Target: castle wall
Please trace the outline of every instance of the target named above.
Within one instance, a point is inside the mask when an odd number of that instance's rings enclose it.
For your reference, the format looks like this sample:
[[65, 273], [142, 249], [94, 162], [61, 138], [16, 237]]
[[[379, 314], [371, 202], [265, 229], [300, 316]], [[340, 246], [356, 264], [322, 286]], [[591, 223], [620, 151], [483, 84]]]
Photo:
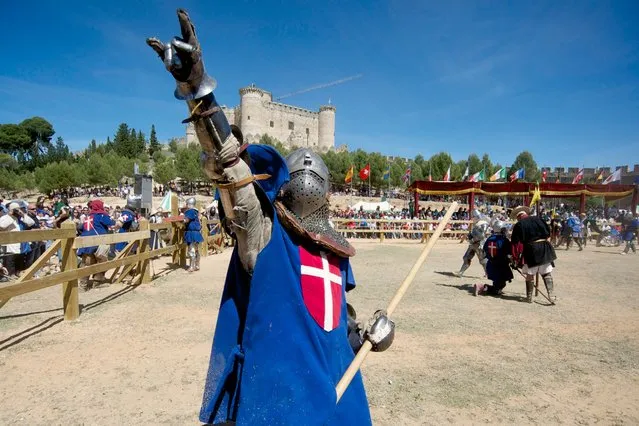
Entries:
[[[250, 86], [240, 89], [240, 105], [233, 108], [221, 107], [230, 124], [234, 124], [241, 128], [246, 142], [257, 143], [262, 135], [266, 134], [281, 141], [287, 148], [298, 147], [307, 147], [320, 151], [326, 151], [335, 147], [335, 108], [331, 106], [322, 106], [318, 112], [272, 101], [271, 93], [254, 86]], [[186, 130], [187, 138], [187, 143], [198, 142], [192, 125], [188, 125]]]

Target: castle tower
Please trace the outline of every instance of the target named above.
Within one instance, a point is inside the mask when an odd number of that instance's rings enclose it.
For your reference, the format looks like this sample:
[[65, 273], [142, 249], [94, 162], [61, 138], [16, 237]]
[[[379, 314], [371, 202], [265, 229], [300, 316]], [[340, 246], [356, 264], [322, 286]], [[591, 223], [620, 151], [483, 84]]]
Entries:
[[272, 101], [270, 93], [251, 85], [240, 89], [239, 93], [241, 98], [240, 105], [241, 116], [240, 119], [240, 126], [246, 142], [255, 143], [259, 138], [264, 127], [265, 114], [264, 103]]
[[318, 131], [319, 147], [320, 151], [324, 152], [334, 147], [335, 141], [335, 118], [336, 108], [332, 105], [322, 105], [319, 110], [319, 120]]

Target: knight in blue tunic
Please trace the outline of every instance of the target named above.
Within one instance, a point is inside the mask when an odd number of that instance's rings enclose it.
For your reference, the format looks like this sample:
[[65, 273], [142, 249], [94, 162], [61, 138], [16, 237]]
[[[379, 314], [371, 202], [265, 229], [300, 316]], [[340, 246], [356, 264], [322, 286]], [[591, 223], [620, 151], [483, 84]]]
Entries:
[[[115, 227], [118, 233], [133, 232], [137, 230], [139, 225], [136, 219], [137, 215], [135, 211], [139, 208], [141, 200], [139, 196], [129, 195], [127, 198], [127, 202], [125, 207], [120, 214], [116, 221]], [[114, 244], [114, 249], [116, 254], [122, 251], [129, 243], [127, 241]], [[131, 253], [135, 253], [135, 246], [131, 251]]]
[[349, 261], [356, 251], [328, 222], [329, 172], [320, 157], [308, 149], [295, 150], [285, 161], [272, 147], [244, 144], [240, 128], [230, 126], [213, 93], [215, 82], [204, 70], [201, 58], [201, 48], [193, 26], [185, 11], [177, 10], [183, 36], [165, 44], [154, 38], [147, 40], [176, 80], [176, 97], [186, 101], [190, 115], [184, 122], [192, 122], [202, 148], [203, 169], [218, 187], [220, 217], [227, 231], [236, 241], [228, 270], [216, 325], [200, 417], [205, 424], [269, 425], [366, 425], [372, 423], [361, 375], [357, 375], [337, 404], [335, 386], [353, 359], [354, 353], [366, 338], [371, 342], [374, 350], [381, 351], [389, 347], [394, 335], [394, 324], [379, 310], [364, 327], [356, 323], [353, 309], [346, 302], [346, 292], [356, 287]]
[[512, 246], [506, 235], [507, 229], [507, 224], [499, 219], [492, 222], [492, 234], [486, 241], [483, 246], [483, 251], [487, 260], [486, 269], [487, 277], [494, 284], [490, 285], [474, 284], [475, 295], [482, 294], [497, 296], [501, 295], [506, 283], [511, 281], [514, 277], [510, 266], [512, 257]]
[[[116, 224], [109, 215], [105, 212], [103, 201], [98, 199], [90, 201], [90, 213], [85, 219], [82, 225], [81, 237], [86, 236], [104, 235], [108, 233], [109, 229]], [[108, 260], [109, 245], [104, 246], [94, 246], [81, 248], [77, 251], [77, 255], [81, 258], [84, 265], [88, 266], [94, 263], [98, 263]], [[89, 277], [85, 277], [80, 280], [79, 285], [82, 290], [88, 290], [90, 284]], [[94, 279], [100, 282], [105, 280], [105, 272], [95, 274]]]
[[198, 210], [195, 208], [196, 204], [195, 198], [191, 197], [186, 201], [187, 208], [184, 213], [185, 231], [184, 240], [188, 247], [188, 252], [190, 260], [189, 272], [200, 270], [200, 243], [204, 241], [201, 232], [201, 225]]

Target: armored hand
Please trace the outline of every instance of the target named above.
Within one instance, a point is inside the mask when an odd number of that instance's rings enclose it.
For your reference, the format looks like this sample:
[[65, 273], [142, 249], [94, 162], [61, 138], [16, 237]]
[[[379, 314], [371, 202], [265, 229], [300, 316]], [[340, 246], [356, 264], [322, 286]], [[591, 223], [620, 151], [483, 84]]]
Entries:
[[369, 320], [364, 329], [362, 325], [356, 321], [356, 314], [354, 308], [349, 304], [347, 304], [348, 314], [348, 339], [353, 352], [357, 353], [365, 340], [369, 340], [372, 345], [372, 350], [376, 352], [380, 352], [384, 351], [390, 347], [394, 339], [394, 322], [389, 319], [384, 311], [378, 310]]
[[251, 273], [255, 265], [257, 255], [269, 240], [272, 227], [271, 219], [263, 212], [253, 184], [253, 178], [249, 165], [238, 157], [242, 137], [240, 132], [232, 132], [229, 123], [214, 96], [215, 80], [207, 75], [202, 60], [201, 47], [196, 35], [194, 26], [185, 10], [178, 9], [177, 13], [182, 35], [165, 44], [155, 38], [147, 38], [147, 44], [157, 53], [167, 69], [176, 80], [175, 96], [188, 104], [189, 116], [183, 123], [193, 123], [199, 141], [202, 148], [202, 165], [207, 175], [216, 182], [227, 222], [237, 240], [239, 257], [246, 271]]
[[378, 310], [368, 322], [368, 325], [364, 333], [364, 337], [371, 342], [373, 352], [380, 352], [384, 351], [390, 347], [394, 339], [395, 323], [387, 317], [385, 311]]
[[203, 150], [203, 165], [206, 173], [215, 181], [222, 179], [224, 166], [237, 160], [240, 143], [232, 136], [230, 126], [213, 93], [216, 86], [215, 80], [206, 74], [202, 58], [201, 47], [196, 35], [194, 26], [185, 10], [178, 9], [177, 14], [181, 29], [182, 37], [174, 37], [169, 43], [163, 43], [157, 38], [147, 38], [147, 43], [158, 55], [163, 62], [165, 67], [175, 79], [177, 87], [175, 91], [176, 98], [187, 101], [190, 116], [183, 122], [193, 122], [198, 138]]

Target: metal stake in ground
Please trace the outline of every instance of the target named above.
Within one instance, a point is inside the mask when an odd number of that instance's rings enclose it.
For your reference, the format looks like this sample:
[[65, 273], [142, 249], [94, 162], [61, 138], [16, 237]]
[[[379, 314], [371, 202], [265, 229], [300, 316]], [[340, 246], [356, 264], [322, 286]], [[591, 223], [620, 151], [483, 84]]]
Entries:
[[[441, 221], [403, 282], [398, 289], [389, 304], [386, 310], [387, 317], [390, 317], [413, 281], [417, 273], [425, 261], [430, 252], [450, 220], [453, 213], [458, 209], [458, 202], [453, 202], [450, 206], [445, 216]], [[344, 374], [336, 386], [337, 402], [338, 403], [368, 354], [372, 348], [372, 344], [366, 339], [360, 349]]]

